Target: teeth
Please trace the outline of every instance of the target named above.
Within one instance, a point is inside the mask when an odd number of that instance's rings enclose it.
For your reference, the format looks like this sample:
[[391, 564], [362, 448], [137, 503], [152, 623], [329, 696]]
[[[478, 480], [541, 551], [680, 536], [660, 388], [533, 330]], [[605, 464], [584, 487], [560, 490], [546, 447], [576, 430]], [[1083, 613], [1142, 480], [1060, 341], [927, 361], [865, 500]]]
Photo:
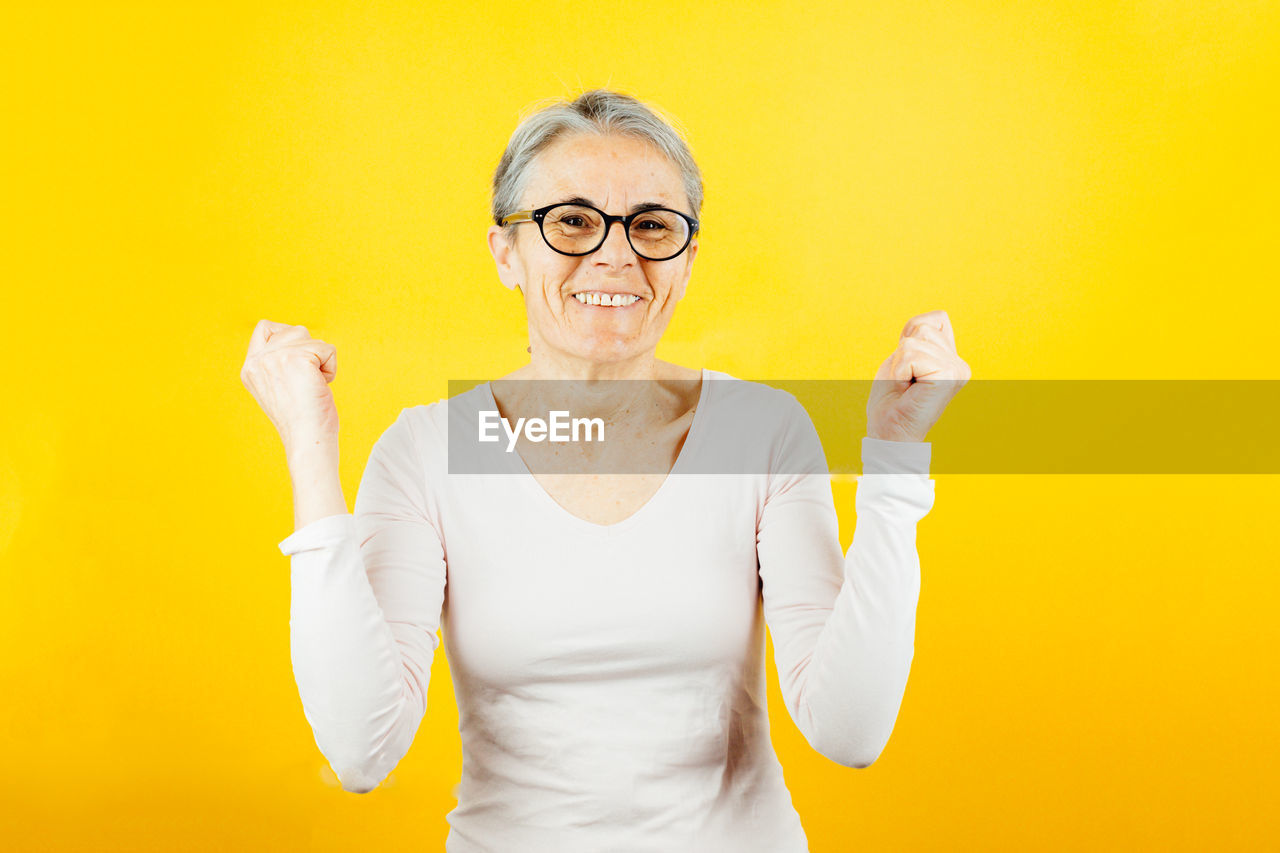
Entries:
[[616, 307], [623, 307], [628, 306], [638, 301], [640, 297], [634, 295], [618, 294], [607, 294], [595, 292], [587, 293], [573, 294], [579, 302], [589, 305]]

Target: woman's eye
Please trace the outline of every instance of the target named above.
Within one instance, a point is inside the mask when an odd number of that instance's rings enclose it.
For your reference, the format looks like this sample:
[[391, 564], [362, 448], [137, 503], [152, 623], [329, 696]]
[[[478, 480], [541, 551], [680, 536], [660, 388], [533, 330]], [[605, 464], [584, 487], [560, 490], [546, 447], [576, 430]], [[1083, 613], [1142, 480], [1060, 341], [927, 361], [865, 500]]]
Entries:
[[570, 227], [583, 227], [585, 224], [585, 220], [580, 216], [567, 216], [561, 219], [561, 223]]
[[660, 230], [666, 228], [665, 224], [657, 220], [641, 220], [635, 224], [635, 227], [640, 230], [652, 231], [655, 230]]

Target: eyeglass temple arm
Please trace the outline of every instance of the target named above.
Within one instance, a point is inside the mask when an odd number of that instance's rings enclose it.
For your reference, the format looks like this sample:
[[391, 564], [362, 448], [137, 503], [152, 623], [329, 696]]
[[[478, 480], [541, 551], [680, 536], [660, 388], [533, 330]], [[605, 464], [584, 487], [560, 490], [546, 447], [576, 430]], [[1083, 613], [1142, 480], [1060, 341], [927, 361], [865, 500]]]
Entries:
[[526, 210], [513, 213], [503, 218], [498, 225], [506, 225], [522, 221], [532, 221], [532, 210]]

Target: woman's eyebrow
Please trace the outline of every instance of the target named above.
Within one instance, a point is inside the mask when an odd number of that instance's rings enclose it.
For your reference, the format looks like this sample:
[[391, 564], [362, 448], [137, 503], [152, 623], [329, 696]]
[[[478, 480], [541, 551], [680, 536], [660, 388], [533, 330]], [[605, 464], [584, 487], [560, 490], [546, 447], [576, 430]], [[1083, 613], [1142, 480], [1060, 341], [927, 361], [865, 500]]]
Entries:
[[[667, 204], [656, 202], [643, 202], [632, 205], [629, 212], [633, 213], [646, 210], [659, 209], [669, 209]], [[556, 203], [567, 204], [579, 204], [601, 209], [599, 205], [590, 200], [580, 196], [573, 196]]]
[[556, 203], [563, 204], [578, 204], [599, 208], [593, 201], [580, 196], [574, 196], [572, 197], [566, 198]]

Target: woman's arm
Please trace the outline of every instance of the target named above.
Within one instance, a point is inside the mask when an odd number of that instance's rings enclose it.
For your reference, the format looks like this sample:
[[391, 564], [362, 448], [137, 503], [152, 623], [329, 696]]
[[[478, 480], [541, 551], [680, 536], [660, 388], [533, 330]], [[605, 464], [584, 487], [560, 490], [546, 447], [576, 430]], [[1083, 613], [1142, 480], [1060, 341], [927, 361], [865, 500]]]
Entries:
[[313, 522], [329, 516], [347, 514], [347, 506], [340, 482], [338, 448], [335, 440], [286, 451], [294, 499], [294, 513], [295, 531], [299, 531]]
[[406, 754], [423, 717], [446, 580], [442, 542], [428, 514], [424, 470], [416, 446], [409, 408], [376, 441], [359, 487], [354, 513], [332, 513], [307, 521], [327, 509], [326, 477], [295, 477], [295, 491], [301, 490], [295, 516], [307, 523], [280, 543], [281, 552], [291, 557], [291, 592], [290, 634], [293, 668], [305, 714], [319, 747], [347, 791], [365, 793], [376, 787]]
[[866, 767], [879, 756], [891, 734], [904, 693], [914, 651], [915, 616], [920, 584], [920, 566], [915, 543], [916, 524], [933, 507], [934, 483], [928, 476], [930, 444], [862, 439], [863, 471], [856, 494], [857, 523], [848, 555], [841, 555], [837, 519], [828, 475], [786, 473], [811, 469], [795, 461], [821, 454], [821, 444], [808, 414], [793, 398], [794, 409], [780, 453], [779, 474], [771, 476], [757, 539], [764, 612], [772, 637], [781, 688], [788, 711], [810, 744], [828, 758], [845, 766]]

